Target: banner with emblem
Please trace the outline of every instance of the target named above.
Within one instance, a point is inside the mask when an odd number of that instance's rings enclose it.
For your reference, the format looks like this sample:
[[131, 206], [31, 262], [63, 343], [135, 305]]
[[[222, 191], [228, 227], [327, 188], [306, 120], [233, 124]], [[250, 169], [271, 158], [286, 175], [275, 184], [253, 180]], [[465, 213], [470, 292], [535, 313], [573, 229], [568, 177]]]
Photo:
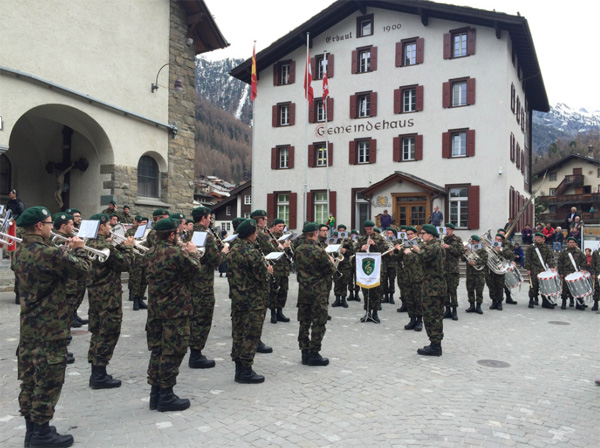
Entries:
[[356, 284], [362, 288], [369, 289], [376, 287], [380, 285], [381, 257], [381, 253], [356, 253]]

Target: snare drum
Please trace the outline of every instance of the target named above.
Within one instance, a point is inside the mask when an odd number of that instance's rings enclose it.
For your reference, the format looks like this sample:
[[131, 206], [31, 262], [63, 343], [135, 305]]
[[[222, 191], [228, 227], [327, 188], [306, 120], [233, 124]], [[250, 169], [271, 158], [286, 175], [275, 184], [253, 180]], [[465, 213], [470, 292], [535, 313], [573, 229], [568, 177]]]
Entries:
[[523, 283], [523, 279], [517, 265], [511, 265], [509, 269], [505, 275], [505, 286], [509, 288], [513, 288], [519, 286]]
[[574, 298], [579, 299], [579, 298], [583, 299], [588, 296], [592, 295], [593, 291], [591, 281], [591, 275], [587, 272], [575, 272], [570, 274], [565, 277], [569, 290]]
[[548, 297], [557, 296], [561, 294], [561, 283], [560, 278], [557, 272], [549, 271], [544, 271], [537, 275], [539, 281], [540, 289], [540, 293]]

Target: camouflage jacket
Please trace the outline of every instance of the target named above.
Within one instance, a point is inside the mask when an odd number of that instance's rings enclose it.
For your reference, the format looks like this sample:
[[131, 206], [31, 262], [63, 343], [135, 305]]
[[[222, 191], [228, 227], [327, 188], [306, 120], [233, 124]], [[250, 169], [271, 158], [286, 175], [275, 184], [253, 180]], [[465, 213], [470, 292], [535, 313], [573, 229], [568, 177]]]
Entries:
[[296, 260], [297, 273], [299, 284], [299, 292], [298, 301], [306, 303], [319, 298], [327, 297], [329, 291], [331, 278], [336, 269], [324, 249], [320, 247], [316, 241], [307, 239], [305, 244], [301, 245], [296, 252]]
[[204, 226], [197, 223], [194, 226], [193, 231], [207, 232], [207, 234], [204, 248], [205, 250], [204, 254], [201, 259], [201, 268], [199, 274], [193, 276], [192, 283], [192, 294], [209, 294], [214, 292], [214, 271], [225, 259], [225, 257], [219, 249], [215, 239], [211, 232]]
[[232, 302], [232, 311], [257, 310], [265, 309], [269, 288], [266, 287], [269, 281], [269, 274], [265, 265], [264, 258], [256, 247], [254, 243], [249, 240], [238, 238], [236, 244], [232, 246], [227, 259], [228, 267], [227, 274]]
[[292, 247], [294, 251], [295, 252], [297, 248], [301, 245], [306, 243], [306, 238], [304, 234], [300, 234], [292, 243]]
[[[570, 274], [577, 271], [582, 270], [587, 270], [587, 261], [584, 253], [578, 248], [568, 248], [561, 252], [558, 259], [558, 264], [557, 269], [560, 275], [565, 277]], [[573, 257], [577, 268], [576, 270], [569, 256], [570, 253]]]
[[443, 239], [443, 243], [451, 246], [444, 250], [445, 256], [444, 265], [445, 269], [445, 273], [455, 274], [459, 274], [459, 262], [462, 258], [462, 254], [464, 253], [464, 247], [461, 238], [454, 234], [451, 236], [445, 236]]
[[170, 319], [190, 315], [192, 311], [192, 302], [187, 286], [188, 280], [200, 272], [200, 256], [196, 253], [191, 254], [167, 241], [157, 241], [156, 245], [151, 249], [145, 257], [147, 264], [148, 293], [149, 299], [148, 303], [155, 315], [162, 319]]
[[20, 322], [21, 330], [21, 339], [25, 341], [54, 340], [65, 340], [71, 323], [69, 317], [70, 310], [66, 300], [66, 285], [67, 279], [84, 281], [91, 273], [91, 262], [82, 248], [70, 252], [53, 246], [40, 235], [25, 234], [22, 243], [17, 245], [11, 269], [15, 272], [19, 282], [19, 293], [21, 300]]
[[[394, 256], [399, 265], [397, 274], [402, 276], [401, 283], [408, 284], [419, 283], [423, 281], [423, 272], [421, 262], [421, 257], [419, 257], [417, 253], [413, 252], [406, 254], [402, 250]], [[418, 247], [422, 248], [423, 244], [422, 242]]]
[[[291, 255], [289, 249], [283, 251], [285, 253], [274, 265], [274, 274], [276, 279], [278, 279], [289, 276], [291, 269], [291, 263], [289, 258]], [[274, 238], [279, 238], [283, 235], [280, 233], [273, 233]], [[276, 251], [282, 252], [282, 250], [277, 247], [275, 247], [276, 242], [271, 244], [275, 246], [274, 247]]]
[[428, 242], [423, 242], [419, 247], [421, 252], [415, 253], [421, 262], [423, 273], [423, 289], [424, 295], [433, 296], [437, 297], [446, 295], [446, 282], [444, 276], [444, 266], [443, 251], [440, 240], [435, 239]]
[[131, 213], [127, 214], [120, 212], [119, 214], [118, 212], [119, 218], [119, 222], [123, 224], [132, 224], [134, 223], [134, 219]]
[[361, 236], [355, 240], [354, 246], [355, 252], [366, 252], [362, 250], [362, 246], [366, 244], [369, 238], [376, 244], [370, 246], [369, 252], [384, 253], [388, 248], [388, 247], [383, 238], [378, 234], [374, 232], [373, 234]]
[[525, 269], [531, 272], [531, 276], [533, 277], [546, 270], [545, 269], [540, 262], [539, 258], [534, 248], [538, 248], [542, 257], [544, 261], [550, 268], [554, 268], [555, 266], [554, 254], [552, 250], [548, 245], [544, 244], [539, 244], [535, 243], [527, 249], [525, 257]]
[[[90, 276], [86, 276], [85, 280], [78, 280], [74, 278], [69, 278], [66, 283], [66, 295], [77, 295], [81, 289], [85, 289], [86, 282], [89, 280]], [[66, 242], [62, 241], [57, 241], [57, 245], [65, 248], [66, 251]], [[67, 238], [71, 237], [57, 230], [53, 230], [54, 232], [63, 236]]]
[[271, 238], [261, 229], [257, 227], [257, 234], [256, 243], [265, 256], [272, 252], [277, 251], [277, 249], [271, 242]]
[[110, 255], [106, 262], [102, 263], [97, 260], [93, 260], [93, 267], [91, 281], [88, 285], [88, 291], [93, 290], [106, 296], [106, 308], [111, 309], [121, 307], [121, 272], [128, 271], [134, 260], [134, 254], [132, 248], [121, 244], [118, 248], [113, 246], [104, 235], [98, 235], [97, 239], [93, 239], [87, 240], [86, 245], [92, 248], [100, 250], [108, 248], [110, 251]]
[[592, 258], [590, 272], [596, 281], [598, 281], [597, 276], [600, 275], [600, 249], [596, 249], [592, 254]]
[[344, 259], [339, 265], [340, 270], [346, 268], [351, 269], [352, 264], [351, 259], [355, 252], [353, 241], [349, 239], [345, 239], [341, 241], [342, 247], [347, 251], [343, 254]]

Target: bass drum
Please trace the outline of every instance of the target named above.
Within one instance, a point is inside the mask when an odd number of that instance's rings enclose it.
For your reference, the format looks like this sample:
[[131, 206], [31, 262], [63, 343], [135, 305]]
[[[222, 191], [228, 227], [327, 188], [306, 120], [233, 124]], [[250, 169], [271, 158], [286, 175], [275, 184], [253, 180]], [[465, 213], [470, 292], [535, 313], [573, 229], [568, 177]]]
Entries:
[[591, 279], [591, 275], [587, 272], [575, 272], [570, 274], [565, 277], [569, 290], [574, 298], [579, 299], [585, 299], [593, 294], [593, 289]]
[[560, 278], [557, 272], [549, 271], [545, 271], [538, 274], [537, 277], [539, 281], [540, 289], [540, 293], [548, 297], [557, 296], [561, 294], [561, 283]]
[[505, 286], [509, 288], [514, 288], [521, 285], [523, 283], [523, 279], [518, 267], [515, 265], [511, 265], [511, 266], [505, 275]]

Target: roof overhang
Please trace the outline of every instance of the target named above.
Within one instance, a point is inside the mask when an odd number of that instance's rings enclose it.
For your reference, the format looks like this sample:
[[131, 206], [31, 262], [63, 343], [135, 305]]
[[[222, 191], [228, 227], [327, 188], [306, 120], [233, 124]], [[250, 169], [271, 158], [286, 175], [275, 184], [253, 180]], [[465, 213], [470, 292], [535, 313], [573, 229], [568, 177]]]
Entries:
[[187, 23], [188, 31], [186, 37], [194, 39], [195, 51], [197, 55], [219, 49], [225, 48], [230, 45], [222, 34], [203, 0], [179, 0], [187, 16]]
[[413, 184], [427, 192], [445, 196], [446, 192], [444, 188], [428, 181], [408, 173], [399, 171], [395, 171], [393, 174], [374, 184], [363, 190], [362, 189], [362, 194], [366, 197], [370, 198], [378, 191], [385, 187], [396, 184], [400, 184], [406, 182]]
[[600, 166], [600, 162], [590, 157], [582, 156], [578, 154], [571, 154], [555, 162], [536, 172], [535, 176], [539, 177], [545, 173], [557, 169], [563, 165], [568, 163], [572, 160], [576, 160], [586, 162], [595, 165]]

